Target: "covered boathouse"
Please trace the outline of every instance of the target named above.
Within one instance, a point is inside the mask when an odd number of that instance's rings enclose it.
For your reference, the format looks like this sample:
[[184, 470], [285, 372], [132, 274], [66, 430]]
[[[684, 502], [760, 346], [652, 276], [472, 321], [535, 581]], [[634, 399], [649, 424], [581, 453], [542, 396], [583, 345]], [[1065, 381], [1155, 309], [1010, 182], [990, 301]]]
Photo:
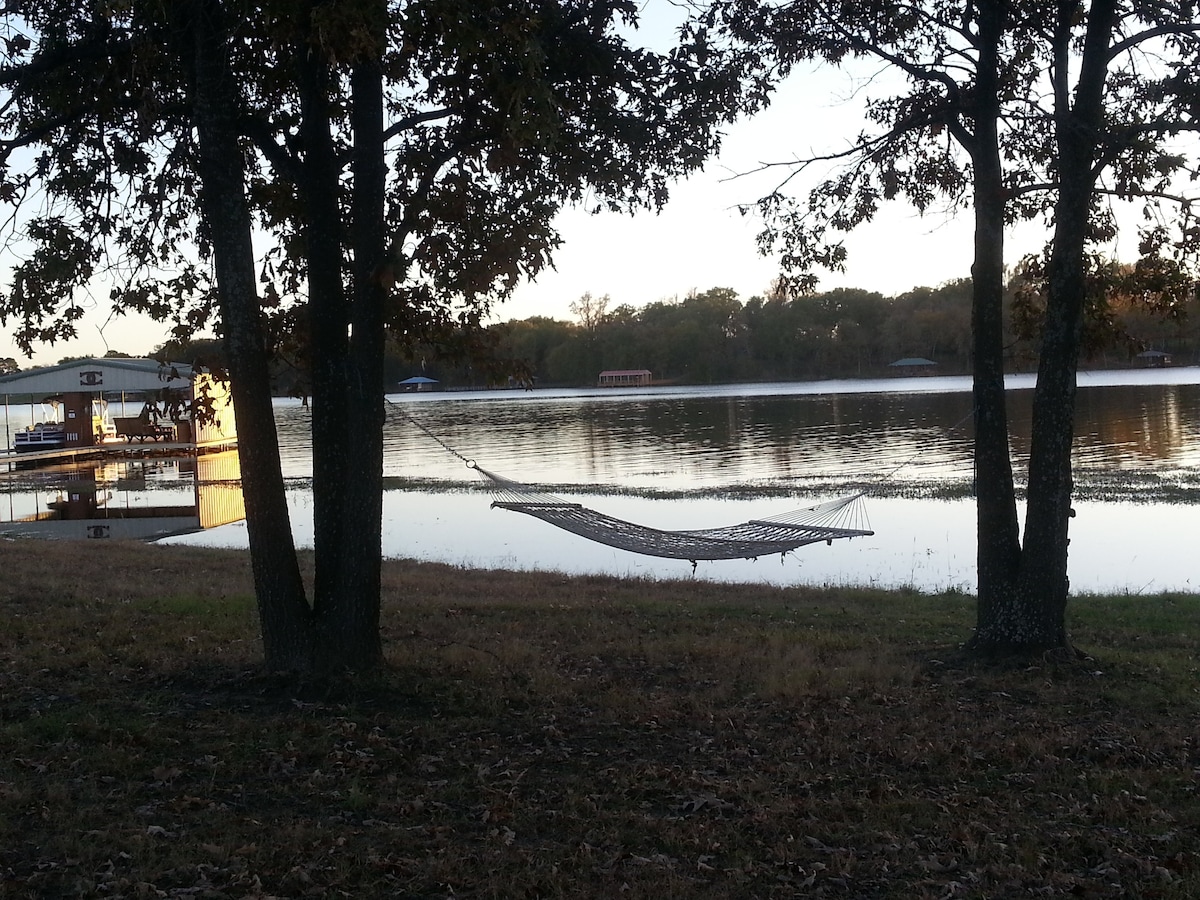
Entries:
[[600, 373], [598, 380], [598, 387], [614, 387], [649, 386], [652, 382], [652, 374], [650, 370], [644, 369], [634, 370], [607, 370]]
[[[160, 450], [190, 453], [234, 447], [237, 439], [231, 398], [226, 384], [204, 371], [183, 363], [164, 363], [151, 359], [89, 358], [0, 377], [0, 399], [4, 400], [5, 458], [11, 462], [17, 455], [24, 461], [54, 460], [126, 451], [135, 439], [141, 446], [151, 439]], [[208, 407], [212, 415], [208, 418], [193, 414], [198, 406]]]

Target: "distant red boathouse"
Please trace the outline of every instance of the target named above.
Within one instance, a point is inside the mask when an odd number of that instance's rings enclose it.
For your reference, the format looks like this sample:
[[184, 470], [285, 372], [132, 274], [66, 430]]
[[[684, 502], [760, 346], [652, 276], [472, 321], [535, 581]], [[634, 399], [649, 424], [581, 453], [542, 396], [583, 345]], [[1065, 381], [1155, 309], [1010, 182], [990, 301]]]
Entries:
[[651, 384], [652, 372], [646, 369], [638, 369], [634, 370], [609, 370], [599, 373], [598, 387], [614, 387], [647, 386]]

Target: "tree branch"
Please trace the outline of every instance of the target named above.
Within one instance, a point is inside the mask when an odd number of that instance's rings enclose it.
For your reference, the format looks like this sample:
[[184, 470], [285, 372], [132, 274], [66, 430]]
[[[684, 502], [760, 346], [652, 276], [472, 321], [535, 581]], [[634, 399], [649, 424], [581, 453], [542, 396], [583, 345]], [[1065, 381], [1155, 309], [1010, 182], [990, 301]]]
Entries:
[[451, 109], [436, 109], [408, 116], [398, 120], [390, 125], [384, 132], [384, 138], [385, 142], [418, 125], [431, 121], [448, 118], [453, 114]]
[[1185, 24], [1180, 23], [1176, 24], [1158, 26], [1139, 33], [1114, 44], [1110, 48], [1108, 55], [1109, 62], [1137, 45], [1153, 38], [1169, 35], [1180, 36], [1195, 36], [1200, 34], [1200, 23], [1191, 23]]
[[277, 142], [274, 136], [275, 132], [267, 121], [260, 116], [248, 115], [242, 118], [238, 125], [239, 129], [265, 157], [277, 174], [293, 184], [298, 183], [300, 176], [300, 161], [282, 145]]

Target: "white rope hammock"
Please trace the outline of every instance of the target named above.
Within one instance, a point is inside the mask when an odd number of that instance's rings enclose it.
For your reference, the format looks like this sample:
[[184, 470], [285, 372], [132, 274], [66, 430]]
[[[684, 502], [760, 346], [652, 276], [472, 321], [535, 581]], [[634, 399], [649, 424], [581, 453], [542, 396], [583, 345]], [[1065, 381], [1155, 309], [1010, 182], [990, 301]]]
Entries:
[[572, 533], [615, 548], [650, 556], [688, 560], [694, 565], [701, 560], [750, 559], [789, 552], [807, 544], [874, 535], [867, 520], [861, 492], [789, 512], [725, 527], [695, 530], [662, 530], [622, 520], [485, 470], [453, 448], [415, 418], [400, 410], [399, 414], [493, 485], [493, 506], [529, 515]]
[[484, 470], [472, 461], [467, 461], [468, 466], [493, 483], [495, 498], [492, 506], [530, 515], [585, 538], [616, 548], [645, 555], [688, 560], [695, 564], [698, 560], [748, 559], [789, 552], [807, 544], [871, 535], [862, 501], [863, 493], [857, 493], [794, 511], [720, 528], [678, 531], [657, 529], [619, 519]]

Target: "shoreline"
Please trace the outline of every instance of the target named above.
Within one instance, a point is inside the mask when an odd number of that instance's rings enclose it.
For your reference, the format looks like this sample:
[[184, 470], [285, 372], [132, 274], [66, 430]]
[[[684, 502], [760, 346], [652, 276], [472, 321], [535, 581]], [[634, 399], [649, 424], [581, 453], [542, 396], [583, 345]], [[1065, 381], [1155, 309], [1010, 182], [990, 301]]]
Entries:
[[[136, 572], [153, 563], [149, 571], [167, 582], [179, 578], [200, 596], [226, 597], [236, 592], [253, 601], [249, 548], [122, 540], [103, 542], [58, 540], [0, 534], [0, 557], [10, 581], [0, 593], [0, 600], [25, 592], [76, 599], [78, 585], [102, 585], [105, 576], [114, 581], [116, 591]], [[577, 585], [637, 586], [640, 590], [687, 591], [706, 597], [744, 596], [777, 598], [790, 592], [808, 596], [944, 599], [974, 603], [975, 592], [952, 586], [942, 589], [923, 589], [911, 586], [890, 587], [867, 584], [777, 584], [757, 581], [713, 580], [691, 577], [660, 577], [651, 573], [633, 574], [583, 573], [498, 566], [476, 566], [398, 556], [382, 556], [383, 578], [402, 572], [454, 573], [457, 580], [482, 583], [471, 591], [476, 592], [498, 577], [507, 582], [526, 580], [536, 594]], [[1136, 594], [1127, 590], [1072, 592], [1069, 599], [1085, 602], [1200, 598], [1200, 591], [1168, 589]], [[312, 549], [300, 547], [298, 553], [305, 576], [311, 588]], [[205, 581], [194, 581], [202, 571], [208, 573]], [[973, 620], [963, 623], [969, 632]]]

